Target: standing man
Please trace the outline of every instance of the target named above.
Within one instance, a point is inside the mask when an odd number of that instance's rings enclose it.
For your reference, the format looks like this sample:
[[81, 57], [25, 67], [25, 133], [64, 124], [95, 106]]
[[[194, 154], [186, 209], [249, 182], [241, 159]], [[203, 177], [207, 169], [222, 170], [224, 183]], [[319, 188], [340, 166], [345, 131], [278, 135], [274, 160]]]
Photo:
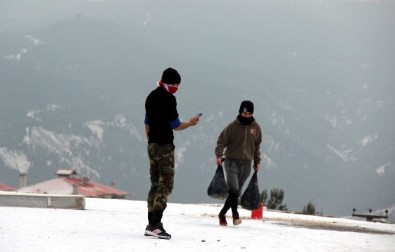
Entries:
[[253, 116], [254, 108], [254, 104], [250, 101], [243, 101], [240, 106], [237, 118], [224, 128], [218, 138], [215, 150], [216, 160], [216, 164], [220, 166], [222, 156], [225, 155], [225, 168], [229, 193], [224, 205], [219, 214], [219, 222], [221, 226], [227, 226], [226, 216], [227, 210], [232, 209], [233, 225], [238, 225], [242, 222], [237, 211], [238, 203], [238, 199], [240, 195], [240, 191], [251, 172], [251, 166], [253, 161], [253, 168], [257, 171], [259, 170], [261, 158], [260, 147], [262, 140], [262, 135], [260, 126], [255, 120]]
[[161, 80], [157, 82], [157, 88], [150, 93], [146, 99], [145, 106], [146, 113], [144, 122], [145, 124], [145, 130], [148, 142], [148, 154], [150, 165], [150, 177], [151, 185], [147, 200], [148, 206], [148, 219], [149, 223], [145, 230], [145, 236], [154, 236], [163, 239], [170, 239], [171, 235], [166, 232], [161, 221], [163, 213], [167, 206], [167, 200], [173, 188], [174, 178], [174, 139], [173, 130], [178, 131], [183, 130], [198, 123], [199, 117], [193, 117], [187, 122], [181, 122], [177, 110], [177, 103], [174, 94], [178, 89], [181, 82], [181, 77], [177, 71], [171, 67], [163, 71]]

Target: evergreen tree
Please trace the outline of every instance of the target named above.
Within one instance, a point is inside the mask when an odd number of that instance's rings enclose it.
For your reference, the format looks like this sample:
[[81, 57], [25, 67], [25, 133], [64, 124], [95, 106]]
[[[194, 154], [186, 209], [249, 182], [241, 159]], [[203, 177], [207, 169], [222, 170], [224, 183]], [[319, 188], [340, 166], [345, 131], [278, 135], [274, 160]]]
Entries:
[[310, 202], [303, 208], [303, 209], [302, 213], [304, 214], [315, 215], [316, 209], [314, 205]]
[[261, 197], [261, 202], [262, 202], [264, 206], [266, 206], [266, 202], [268, 197], [267, 191], [266, 189], [262, 191], [261, 195], [260, 199]]
[[[273, 209], [287, 211], [288, 209], [286, 205], [287, 204], [282, 204], [282, 203], [284, 199], [284, 193], [283, 189], [273, 188], [270, 192], [270, 197], [266, 205], [267, 208], [269, 209]], [[267, 199], [267, 195], [266, 193], [266, 197]]]

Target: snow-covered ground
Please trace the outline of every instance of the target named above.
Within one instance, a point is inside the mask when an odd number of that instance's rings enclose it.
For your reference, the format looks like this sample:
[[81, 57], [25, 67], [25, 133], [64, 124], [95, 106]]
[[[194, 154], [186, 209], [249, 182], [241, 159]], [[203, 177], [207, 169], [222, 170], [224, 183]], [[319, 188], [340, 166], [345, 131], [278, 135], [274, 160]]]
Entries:
[[357, 220], [298, 215], [268, 211], [264, 211], [264, 221], [250, 219], [251, 212], [240, 208], [240, 214], [244, 222], [238, 226], [231, 225], [226, 227], [219, 226], [217, 216], [220, 209], [218, 205], [169, 204], [163, 219], [164, 227], [172, 236], [172, 240], [161, 240], [143, 235], [147, 222], [146, 203], [141, 201], [99, 199], [86, 198], [86, 210], [51, 209], [12, 207], [0, 207], [0, 252], [23, 251], [134, 251], [337, 251], [381, 251], [386, 252], [395, 251], [395, 224], [375, 223]]

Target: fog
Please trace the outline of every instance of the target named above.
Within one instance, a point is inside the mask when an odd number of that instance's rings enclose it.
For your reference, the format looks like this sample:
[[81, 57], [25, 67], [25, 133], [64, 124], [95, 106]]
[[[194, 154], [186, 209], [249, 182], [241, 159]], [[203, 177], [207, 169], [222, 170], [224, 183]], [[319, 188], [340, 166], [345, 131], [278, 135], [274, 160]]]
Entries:
[[240, 101], [248, 99], [255, 103], [254, 117], [262, 126], [264, 135], [262, 168], [259, 173], [260, 189], [284, 188], [285, 202], [291, 210], [300, 211], [310, 200], [322, 213], [347, 216], [355, 207], [362, 210], [391, 207], [395, 202], [394, 136], [395, 56], [395, 3], [391, 1], [251, 1], [165, 1], [43, 1], [7, 1], [0, 2], [0, 114], [2, 119], [0, 125], [0, 182], [16, 186], [19, 172], [6, 157], [22, 157], [29, 166], [29, 183], [36, 183], [53, 178], [55, 171], [61, 168], [75, 168], [79, 174], [106, 184], [116, 180], [118, 188], [129, 192], [133, 199], [144, 200], [148, 191], [148, 164], [143, 123], [145, 97], [154, 87], [166, 67], [175, 67], [183, 77], [180, 89], [176, 95], [181, 119], [185, 120], [199, 112], [204, 113], [198, 127], [175, 133], [177, 158], [175, 186], [171, 202], [211, 202], [205, 191], [215, 170], [214, 151], [216, 140], [221, 130], [236, 117]]

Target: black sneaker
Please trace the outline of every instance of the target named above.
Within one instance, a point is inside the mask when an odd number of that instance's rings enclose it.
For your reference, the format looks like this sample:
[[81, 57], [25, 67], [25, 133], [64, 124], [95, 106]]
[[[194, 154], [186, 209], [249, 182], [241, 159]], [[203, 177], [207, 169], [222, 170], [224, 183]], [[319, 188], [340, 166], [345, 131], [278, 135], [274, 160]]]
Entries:
[[149, 231], [151, 226], [149, 225], [147, 225], [145, 231], [144, 235], [147, 236], [152, 236], [152, 235]]
[[163, 224], [161, 223], [157, 223], [159, 224], [155, 226], [147, 225], [144, 235], [147, 236], [153, 236], [162, 239], [171, 239], [171, 235], [166, 232], [163, 227]]

